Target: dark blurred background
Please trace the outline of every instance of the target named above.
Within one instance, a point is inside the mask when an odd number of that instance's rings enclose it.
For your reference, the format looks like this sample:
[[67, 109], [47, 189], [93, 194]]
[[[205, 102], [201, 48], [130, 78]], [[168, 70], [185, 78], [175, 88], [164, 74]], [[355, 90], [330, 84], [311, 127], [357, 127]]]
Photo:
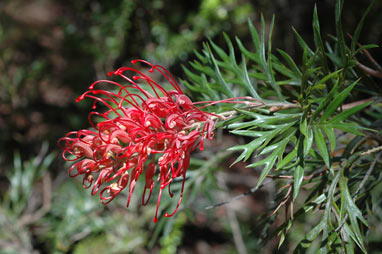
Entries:
[[[237, 239], [233, 239], [235, 225], [228, 223], [230, 213], [223, 208], [206, 212], [201, 205], [192, 219], [188, 213], [182, 213], [171, 222], [171, 227], [151, 225], [152, 208], [147, 212], [140, 207], [124, 210], [122, 201], [113, 208], [105, 208], [86, 191], [82, 191], [79, 183], [67, 177], [67, 166], [61, 158], [56, 142], [69, 131], [88, 127], [87, 115], [89, 111], [89, 103], [75, 103], [75, 98], [86, 90], [89, 85], [96, 80], [105, 78], [107, 72], [128, 64], [132, 59], [141, 58], [168, 68], [176, 77], [185, 78], [181, 66], [194, 58], [194, 51], [201, 51], [202, 43], [209, 39], [226, 48], [222, 32], [227, 33], [232, 38], [237, 35], [251, 49], [247, 23], [248, 19], [258, 26], [262, 12], [268, 25], [274, 13], [276, 20], [272, 47], [284, 49], [298, 62], [301, 54], [292, 30], [292, 25], [309, 44], [313, 39], [311, 24], [314, 4], [317, 4], [322, 33], [325, 38], [330, 34], [335, 34], [334, 17], [335, 1], [323, 0], [279, 0], [275, 1], [259, 0], [197, 0], [193, 1], [163, 0], [115, 0], [111, 1], [91, 0], [36, 0], [32, 1], [16, 0], [1, 0], [0, 5], [0, 201], [3, 205], [0, 209], [0, 253], [214, 253], [234, 253], [239, 252]], [[241, 229], [241, 239], [248, 252], [257, 250], [256, 239], [260, 237], [256, 228], [256, 215], [266, 210], [267, 198], [259, 194], [244, 199], [233, 205], [238, 212], [234, 217]], [[367, 19], [360, 37], [361, 44], [375, 43], [381, 45], [382, 17], [382, 2], [377, 0]], [[233, 174], [230, 179], [237, 177], [236, 183], [228, 183], [225, 190], [220, 184], [222, 199], [251, 188], [251, 173], [239, 165], [236, 169], [225, 170], [223, 174]], [[352, 34], [359, 20], [371, 1], [345, 1], [342, 20], [345, 32]], [[380, 48], [369, 51], [381, 64], [382, 54]], [[267, 249], [269, 253], [278, 251], [271, 243]], [[231, 141], [226, 141], [219, 147], [227, 147]], [[212, 189], [217, 183], [210, 183]]]

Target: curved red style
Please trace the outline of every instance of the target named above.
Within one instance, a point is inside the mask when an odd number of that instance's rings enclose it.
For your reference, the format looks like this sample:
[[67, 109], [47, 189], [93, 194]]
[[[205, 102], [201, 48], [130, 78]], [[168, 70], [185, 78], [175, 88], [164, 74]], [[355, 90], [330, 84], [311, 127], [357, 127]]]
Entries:
[[[108, 74], [122, 77], [127, 83], [122, 84], [109, 80], [101, 80], [92, 84], [86, 92], [77, 98], [77, 102], [89, 97], [94, 100], [93, 111], [89, 115], [89, 121], [94, 130], [83, 130], [70, 132], [58, 141], [63, 150], [63, 158], [68, 161], [76, 161], [69, 169], [69, 175], [73, 177], [83, 175], [83, 188], [92, 187], [92, 196], [98, 192], [102, 203], [106, 204], [113, 200], [123, 189], [128, 188], [129, 194], [127, 205], [128, 206], [138, 178], [144, 173], [145, 177], [145, 188], [142, 198], [142, 204], [146, 205], [150, 198], [155, 183], [160, 183], [160, 188], [154, 222], [157, 220], [162, 190], [168, 186], [171, 197], [170, 184], [176, 177], [183, 177], [180, 199], [174, 212], [170, 214], [165, 213], [166, 217], [174, 215], [178, 208], [182, 198], [186, 172], [189, 165], [191, 152], [198, 147], [203, 151], [203, 142], [205, 138], [212, 139], [214, 127], [219, 116], [202, 111], [184, 94], [175, 80], [166, 69], [143, 60], [133, 60], [132, 64], [139, 62], [149, 66], [149, 73], [160, 74], [175, 89], [169, 91], [141, 71], [130, 67], [122, 67]], [[107, 107], [105, 112], [97, 111], [97, 103]], [[101, 117], [103, 121], [96, 123], [91, 120], [95, 116]], [[105, 85], [111, 85], [117, 92], [103, 89]]]

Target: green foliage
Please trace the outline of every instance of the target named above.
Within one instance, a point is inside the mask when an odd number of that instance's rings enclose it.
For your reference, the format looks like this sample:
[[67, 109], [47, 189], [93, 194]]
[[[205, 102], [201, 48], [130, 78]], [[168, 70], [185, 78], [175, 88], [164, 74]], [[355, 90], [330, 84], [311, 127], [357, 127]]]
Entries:
[[41, 195], [42, 190], [36, 191], [36, 185], [41, 184], [43, 176], [45, 175], [55, 156], [54, 152], [48, 154], [48, 144], [44, 143], [38, 155], [33, 158], [29, 158], [23, 161], [18, 151], [14, 153], [13, 171], [8, 173], [9, 185], [8, 192], [4, 195], [4, 199], [0, 201], [0, 242], [2, 247], [0, 253], [33, 253], [32, 236], [26, 225], [41, 218], [49, 207], [43, 206], [38, 209], [35, 198], [36, 195]]
[[[80, 183], [68, 178], [58, 185], [51, 182], [50, 175], [47, 170], [52, 167], [52, 161], [55, 156], [53, 153], [47, 154], [48, 146], [44, 144], [39, 154], [33, 158], [23, 162], [18, 152], [14, 155], [14, 169], [8, 176], [10, 185], [1, 202], [0, 215], [0, 240], [1, 248], [0, 253], [34, 253], [36, 242], [52, 253], [68, 253], [74, 245], [74, 253], [79, 254], [93, 253], [100, 251], [104, 253], [140, 253], [144, 245], [148, 240], [148, 233], [139, 226], [151, 217], [151, 210], [147, 213], [142, 213], [140, 217], [133, 220], [128, 225], [124, 222], [130, 217], [123, 211], [111, 213], [100, 204], [98, 199], [91, 196], [88, 192], [84, 191]], [[42, 231], [37, 238], [33, 238], [30, 226]], [[126, 204], [120, 204], [115, 207], [122, 207]], [[43, 189], [35, 188], [43, 185]]]
[[[259, 188], [267, 177], [276, 178], [278, 183], [285, 185], [278, 194], [284, 196], [279, 205], [273, 209], [273, 214], [277, 213], [282, 205], [292, 209], [284, 224], [276, 231], [280, 236], [280, 246], [286, 238], [286, 235], [296, 220], [309, 214], [320, 215], [320, 220], [314, 223], [304, 239], [300, 239], [295, 251], [302, 254], [319, 247], [320, 253], [353, 253], [359, 250], [366, 254], [367, 248], [366, 233], [369, 227], [365, 215], [370, 202], [372, 187], [366, 187], [381, 175], [379, 156], [365, 150], [373, 147], [363, 147], [366, 141], [376, 141], [377, 148], [381, 146], [380, 129], [374, 128], [379, 118], [375, 115], [366, 122], [363, 115], [369, 111], [373, 102], [382, 95], [380, 90], [373, 79], [363, 74], [357, 67], [359, 54], [365, 49], [375, 47], [374, 44], [356, 47], [363, 24], [375, 1], [372, 1], [355, 30], [349, 46], [346, 41], [341, 21], [341, 17], [344, 1], [338, 0], [335, 9], [335, 36], [329, 36], [328, 40], [322, 37], [317, 7], [314, 7], [313, 22], [314, 45], [310, 46], [294, 29], [297, 41], [301, 47], [302, 57], [301, 61], [296, 61], [283, 50], [277, 50], [277, 56], [272, 49], [272, 37], [275, 18], [270, 21], [268, 32], [263, 18], [258, 32], [251, 21], [248, 22], [254, 50], [247, 49], [239, 38], [235, 38], [236, 48], [228, 36], [224, 35], [227, 47], [227, 52], [212, 41], [205, 43], [201, 53], [196, 52], [196, 60], [190, 63], [191, 68], [183, 67], [188, 79], [182, 83], [189, 88], [191, 92], [205, 100], [223, 100], [227, 98], [248, 96], [263, 101], [263, 105], [251, 106], [216, 106], [213, 112], [235, 111], [236, 115], [222, 124], [234, 135], [244, 136], [248, 142], [231, 147], [230, 151], [240, 152], [235, 162], [253, 160], [247, 167], [262, 169], [255, 187]], [[351, 142], [343, 143], [338, 138], [343, 135], [350, 137]], [[297, 200], [302, 203], [301, 208], [295, 211], [293, 209]], [[303, 200], [298, 198], [301, 190], [309, 197]], [[311, 244], [317, 237], [321, 238], [322, 245]], [[263, 222], [269, 225], [273, 221], [269, 218]], [[363, 190], [361, 199], [358, 193]], [[358, 100], [365, 97], [369, 100]], [[281, 179], [289, 179], [286, 183]]]
[[[136, 7], [134, 1], [125, 0], [120, 3], [119, 8], [111, 8], [105, 9], [100, 6], [97, 6], [91, 16], [93, 26], [89, 27], [89, 33], [93, 42], [88, 49], [96, 58], [96, 63], [103, 66], [95, 66], [98, 68], [103, 68], [106, 66], [111, 66], [115, 60], [121, 53], [124, 47], [124, 42], [128, 40], [128, 32], [132, 25], [131, 17]], [[104, 54], [104, 52], [108, 52], [108, 54]], [[70, 25], [66, 28], [69, 29]]]
[[6, 195], [4, 201], [3, 207], [10, 209], [14, 215], [17, 216], [21, 215], [22, 211], [27, 207], [29, 199], [32, 193], [36, 181], [41, 179], [41, 177], [45, 174], [52, 162], [56, 154], [52, 153], [47, 155], [48, 147], [47, 143], [44, 143], [42, 147], [39, 155], [26, 161], [22, 160], [19, 152], [15, 152], [14, 157], [14, 169], [12, 173], [8, 173], [8, 177], [10, 184], [9, 190], [9, 195]]
[[180, 214], [176, 217], [176, 221], [172, 227], [171, 232], [165, 232], [164, 236], [162, 237], [160, 241], [162, 246], [160, 253], [161, 254], [176, 254], [177, 252], [177, 248], [181, 243], [183, 235], [183, 233], [182, 228], [186, 221], [186, 217], [184, 214]]

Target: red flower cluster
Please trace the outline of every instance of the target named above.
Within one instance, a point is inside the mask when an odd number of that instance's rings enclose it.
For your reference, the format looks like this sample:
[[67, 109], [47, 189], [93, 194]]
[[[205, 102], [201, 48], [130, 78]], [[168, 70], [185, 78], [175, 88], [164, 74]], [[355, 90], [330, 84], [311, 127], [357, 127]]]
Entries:
[[[182, 198], [186, 173], [190, 160], [190, 153], [200, 145], [200, 150], [203, 150], [203, 138], [212, 139], [216, 121], [219, 116], [205, 112], [194, 106], [192, 102], [182, 91], [173, 77], [165, 68], [140, 60], [133, 60], [132, 64], [139, 62], [149, 65], [151, 73], [155, 71], [165, 78], [175, 90], [167, 91], [151, 78], [138, 70], [128, 67], [123, 67], [108, 74], [120, 76], [128, 82], [126, 86], [110, 80], [101, 80], [92, 84], [86, 92], [77, 98], [77, 102], [89, 97], [94, 100], [93, 109], [96, 110], [96, 103], [102, 103], [108, 109], [103, 113], [94, 111], [89, 114], [89, 122], [95, 130], [83, 130], [70, 132], [64, 137], [60, 139], [59, 143], [63, 150], [63, 158], [68, 161], [77, 161], [69, 168], [69, 176], [74, 177], [83, 174], [83, 185], [85, 189], [92, 186], [92, 196], [99, 192], [101, 203], [106, 204], [112, 200], [125, 188], [129, 188], [128, 206], [137, 181], [141, 174], [145, 173], [145, 187], [141, 204], [146, 205], [150, 198], [156, 181], [160, 183], [160, 188], [154, 222], [157, 222], [157, 215], [163, 189], [167, 187], [171, 196], [170, 184], [176, 177], [182, 177], [182, 187], [179, 201], [175, 211], [171, 214], [165, 213], [166, 218], [174, 215], [178, 208]], [[94, 87], [102, 84], [109, 84], [116, 87], [116, 93]], [[101, 122], [94, 124], [92, 120], [94, 116], [103, 118]], [[131, 78], [124, 74], [127, 72], [133, 73]], [[146, 90], [138, 82], [146, 83]], [[146, 189], [150, 190], [146, 199]]]

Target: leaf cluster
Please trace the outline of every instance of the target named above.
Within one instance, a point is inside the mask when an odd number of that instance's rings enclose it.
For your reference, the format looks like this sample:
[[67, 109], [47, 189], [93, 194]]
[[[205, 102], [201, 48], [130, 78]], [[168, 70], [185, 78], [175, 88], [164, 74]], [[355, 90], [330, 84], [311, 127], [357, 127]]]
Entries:
[[[335, 9], [335, 20], [336, 34], [324, 38], [321, 33], [317, 8], [314, 7], [312, 27], [314, 36], [314, 45], [309, 46], [294, 28], [293, 30], [302, 52], [302, 58], [298, 63], [285, 51], [278, 49], [275, 54], [272, 49], [273, 17], [268, 27], [262, 16], [259, 32], [250, 20], [248, 23], [253, 44], [253, 50], [244, 45], [239, 38], [235, 38], [236, 45], [224, 34], [227, 50], [220, 47], [212, 41], [205, 43], [202, 52], [194, 52], [197, 59], [190, 63], [191, 68], [183, 67], [188, 79], [182, 83], [195, 95], [206, 101], [216, 101], [228, 98], [248, 96], [263, 101], [263, 106], [236, 106], [217, 105], [210, 110], [220, 113], [233, 109], [236, 115], [221, 124], [232, 134], [245, 137], [246, 142], [232, 147], [229, 150], [239, 153], [235, 162], [252, 160], [247, 167], [262, 171], [255, 186], [259, 187], [268, 176], [282, 184], [278, 197], [283, 197], [272, 213], [276, 216], [282, 205], [289, 214], [285, 222], [277, 231], [281, 235], [280, 246], [284, 240], [291, 226], [296, 219], [309, 213], [318, 214], [321, 218], [296, 247], [296, 253], [304, 253], [316, 238], [320, 236], [322, 244], [318, 247], [323, 254], [333, 251], [352, 253], [357, 249], [367, 253], [366, 237], [368, 226], [365, 216], [371, 201], [372, 189], [378, 184], [373, 182], [381, 177], [381, 165], [377, 153], [366, 153], [367, 149], [381, 146], [380, 129], [375, 127], [380, 118], [375, 112], [382, 112], [378, 102], [382, 93], [375, 80], [360, 69], [358, 57], [370, 48], [379, 47], [374, 44], [362, 46], [358, 42], [364, 22], [375, 1], [370, 4], [348, 42], [342, 28], [341, 19], [343, 0], [338, 0]], [[302, 190], [308, 195], [298, 210], [293, 207]], [[346, 137], [345, 141], [341, 141], [341, 137]], [[272, 223], [270, 219], [264, 223]]]

